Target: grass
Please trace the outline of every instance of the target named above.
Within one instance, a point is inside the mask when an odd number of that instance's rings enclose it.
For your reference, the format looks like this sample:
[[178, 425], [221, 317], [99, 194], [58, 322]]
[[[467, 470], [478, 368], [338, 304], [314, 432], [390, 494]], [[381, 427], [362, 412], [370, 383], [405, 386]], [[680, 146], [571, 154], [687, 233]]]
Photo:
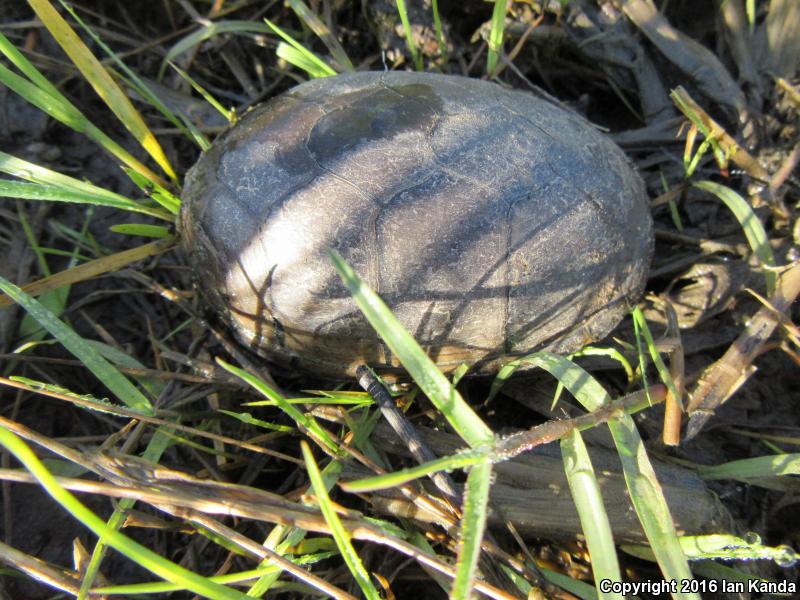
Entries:
[[503, 50], [503, 41], [508, 0], [495, 0], [492, 16], [488, 44], [488, 55], [486, 67], [487, 74], [491, 75], [497, 68], [499, 57]]
[[[352, 598], [350, 593], [316, 577], [309, 569], [316, 564], [344, 564], [365, 598], [383, 597], [352, 541], [359, 539], [403, 549], [425, 566], [440, 569], [436, 580], [455, 599], [471, 598], [478, 587], [494, 597], [508, 597], [482, 579], [482, 560], [496, 560], [523, 594], [541, 586], [559, 586], [580, 597], [620, 597], [596, 590], [599, 581], [624, 579], [617, 550], [657, 563], [662, 577], [680, 581], [715, 572], [713, 560], [769, 560], [786, 567], [798, 559], [792, 548], [731, 536], [678, 536], [643, 438], [629, 413], [647, 409], [649, 363], [680, 407], [681, 395], [641, 310], [632, 313], [638, 349], [588, 348], [570, 358], [542, 352], [512, 360], [500, 371], [486, 399], [494, 402], [513, 373], [524, 364], [548, 371], [560, 390], [565, 390], [586, 409], [579, 417], [548, 422], [517, 437], [499, 435], [457, 388], [469, 364], [448, 380], [382, 301], [335, 251], [329, 255], [355, 302], [425, 396], [467, 449], [418, 466], [393, 470], [369, 436], [378, 417], [368, 394], [351, 390], [318, 390], [291, 398], [231, 350], [240, 367], [220, 358], [203, 366], [211, 382], [239, 392], [249, 386], [266, 400], [245, 402], [259, 413], [222, 409], [217, 392], [204, 393], [212, 410], [182, 413], [160, 404], [171, 387], [162, 380], [122, 373], [145, 367], [100, 327], [95, 329], [102, 341], [78, 334], [71, 323], [67, 287], [164, 253], [174, 245], [171, 226], [180, 210], [179, 178], [161, 142], [125, 92], [132, 89], [191, 144], [207, 150], [210, 140], [187, 116], [174, 111], [71, 8], [64, 6], [119, 73], [99, 59], [48, 0], [30, 0], [30, 5], [69, 58], [76, 71], [124, 126], [139, 149], [135, 153], [98, 127], [2, 33], [0, 51], [15, 70], [0, 64], [0, 83], [65, 125], [83, 134], [116, 160], [143, 197], [134, 198], [0, 151], [0, 171], [16, 179], [0, 180], [0, 196], [25, 200], [56, 202], [134, 213], [152, 221], [113, 223], [110, 232], [159, 240], [110, 255], [84, 231], [75, 233], [70, 269], [49, 275], [44, 251], [24, 217], [20, 220], [47, 276], [22, 288], [0, 277], [0, 307], [15, 302], [111, 394], [110, 400], [72, 391], [51, 382], [16, 376], [2, 382], [111, 415], [127, 415], [131, 442], [120, 447], [131, 454], [149, 429], [141, 454], [148, 462], [126, 464], [162, 484], [157, 464], [170, 449], [207, 455], [208, 495], [222, 494], [230, 509], [244, 509], [254, 493], [274, 524], [262, 546], [275, 554], [262, 555], [257, 568], [204, 577], [164, 558], [119, 532], [137, 500], [125, 497], [106, 523], [77, 500], [12, 431], [0, 425], [0, 442], [60, 505], [99, 537], [77, 595], [81, 599], [91, 592], [128, 595], [186, 590], [210, 598], [256, 597], [295, 585], [304, 593], [316, 590], [335, 597]], [[485, 536], [496, 466], [535, 446], [559, 440], [565, 473], [586, 541], [595, 587], [561, 573], [545, 572], [543, 581], [496, 553]], [[168, 66], [231, 124], [238, 118], [207, 82], [216, 80], [208, 71], [196, 77], [183, 60], [202, 51], [207, 42], [272, 35], [275, 56], [314, 79], [356, 68], [329, 21], [300, 0], [289, 0], [292, 13], [313, 36], [301, 42], [285, 19], [239, 20], [223, 17], [203, 20], [166, 50], [160, 75], [168, 74]], [[732, 212], [764, 272], [768, 296], [776, 289], [775, 260], [767, 231], [749, 202], [728, 185], [693, 178], [704, 167], [709, 150], [722, 170], [731, 160], [757, 172], [750, 156], [731, 143], [705, 113], [678, 92], [672, 98], [694, 125], [684, 153], [685, 177], [696, 190], [715, 195]], [[462, 505], [436, 509], [458, 526], [448, 533], [451, 547], [423, 544], [419, 527], [404, 520], [405, 530], [335, 503], [332, 494], [349, 504], [360, 494], [382, 489], [399, 491], [423, 504], [431, 499], [413, 480], [433, 472], [466, 470], [466, 484]], [[256, 441], [244, 441], [240, 446], [251, 451], [275, 440], [298, 440], [301, 457], [291, 456], [296, 481], [307, 481], [314, 493], [298, 497], [261, 494], [247, 486], [210, 485], [226, 468], [247, 462], [230, 437], [214, 434], [227, 423], [239, 423], [243, 431], [258, 431]], [[580, 433], [607, 426], [611, 432], [632, 503], [648, 541], [648, 546], [619, 545], [614, 538], [591, 453]], [[702, 480], [734, 480], [768, 488], [799, 472], [798, 454], [777, 452], [695, 469]], [[174, 513], [219, 552], [247, 553], [247, 542], [201, 510]], [[100, 586], [97, 579], [110, 546], [164, 581]], [[580, 359], [601, 357], [617, 362], [627, 392], [644, 391], [635, 404], [613, 398], [600, 381], [577, 363]], [[502, 52], [510, 6], [505, 0], [496, 0], [490, 19], [485, 73], [495, 75]], [[162, 361], [180, 358], [190, 362], [203, 353], [173, 351], [173, 330], [164, 336], [144, 335], [162, 372], [170, 372]], [[416, 43], [404, 1], [396, 4], [411, 62], [416, 70], [426, 70], [426, 57]], [[450, 59], [438, 3], [434, 1], [431, 15], [438, 51], [438, 68], [446, 68]], [[376, 473], [367, 479], [340, 481], [344, 467], [357, 462]], [[152, 289], [173, 300], [185, 319], [195, 314], [179, 296], [154, 283]], [[166, 480], [178, 499], [185, 500], [180, 481]], [[455, 553], [455, 567], [449, 569], [437, 552]], [[123, 481], [109, 477], [117, 485], [146, 485], [148, 479]], [[78, 454], [66, 453], [64, 464], [82, 464]], [[33, 345], [18, 348], [20, 368]], [[750, 28], [756, 23], [754, 4], [747, 3]], [[308, 539], [307, 530], [330, 532], [330, 536]], [[670, 205], [674, 222], [681, 223], [677, 202]], [[48, 307], [47, 295], [56, 293], [60, 303]], [[186, 418], [200, 421], [196, 429], [182, 424]], [[693, 143], [697, 133], [705, 136], [696, 152]], [[281, 580], [287, 571], [303, 583]], [[200, 436], [213, 440], [213, 447], [197, 443]], [[309, 440], [321, 452], [320, 467]], [[268, 409], [275, 419], [261, 418]]]

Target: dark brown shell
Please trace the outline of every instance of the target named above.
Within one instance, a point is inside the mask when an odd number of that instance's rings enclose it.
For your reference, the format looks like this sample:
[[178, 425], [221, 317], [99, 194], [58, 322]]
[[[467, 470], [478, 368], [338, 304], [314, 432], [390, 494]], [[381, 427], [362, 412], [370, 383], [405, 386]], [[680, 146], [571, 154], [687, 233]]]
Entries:
[[359, 311], [325, 255], [326, 248], [335, 248], [388, 304], [400, 320], [446, 372], [467, 361], [485, 372], [497, 369], [501, 356], [543, 349], [566, 353], [607, 335], [642, 292], [652, 251], [652, 224], [643, 185], [620, 149], [580, 117], [537, 97], [478, 80], [437, 74], [362, 72], [308, 82], [250, 112], [205, 153], [187, 176], [181, 222], [185, 252], [196, 271], [199, 288], [249, 346], [278, 361], [332, 376], [351, 374], [359, 363], [394, 369], [398, 363]]

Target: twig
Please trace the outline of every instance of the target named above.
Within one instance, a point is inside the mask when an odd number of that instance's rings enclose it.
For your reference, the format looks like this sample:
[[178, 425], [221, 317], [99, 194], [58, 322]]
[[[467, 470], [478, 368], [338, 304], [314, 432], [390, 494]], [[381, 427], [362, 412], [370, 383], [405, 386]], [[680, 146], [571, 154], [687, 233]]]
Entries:
[[498, 440], [492, 453], [493, 459], [497, 462], [508, 460], [537, 446], [549, 443], [562, 438], [574, 430], [584, 430], [594, 427], [611, 419], [623, 413], [635, 412], [653, 404], [662, 402], [666, 396], [666, 386], [657, 383], [646, 390], [642, 390], [629, 394], [594, 411], [571, 419], [557, 420], [552, 420], [528, 430], [512, 434]]
[[[400, 439], [404, 441], [415, 460], [420, 464], [432, 461], [438, 458], [421, 437], [413, 426], [397, 407], [392, 397], [383, 385], [367, 366], [362, 365], [357, 368], [356, 373], [359, 383], [375, 401], [384, 417]], [[430, 476], [437, 488], [452, 502], [456, 505], [460, 505], [460, 496], [453, 481], [446, 473], [438, 472]]]
[[720, 125], [701, 107], [694, 100], [683, 87], [679, 86], [670, 94], [680, 110], [696, 125], [700, 127], [706, 137], [715, 140], [734, 163], [746, 171], [750, 176], [759, 181], [766, 183], [770, 181], [770, 176], [766, 169], [759, 164], [757, 160], [729, 135], [724, 128]]
[[680, 434], [683, 411], [681, 399], [684, 393], [685, 381], [685, 355], [676, 312], [670, 301], [665, 297], [658, 297], [657, 302], [662, 306], [666, 316], [667, 324], [667, 330], [665, 334], [665, 339], [675, 342], [668, 352], [669, 360], [669, 371], [679, 398], [675, 398], [668, 387], [666, 396], [664, 422], [662, 440], [666, 446], [678, 446], [680, 442]]
[[772, 178], [769, 186], [772, 193], [775, 194], [783, 183], [789, 178], [800, 160], [800, 144], [797, 144], [781, 165]]
[[748, 369], [764, 344], [780, 322], [779, 315], [785, 312], [800, 293], [800, 263], [796, 263], [781, 275], [775, 292], [770, 299], [770, 306], [761, 308], [750, 320], [744, 331], [732, 344], [723, 356], [709, 367], [700, 378], [691, 396], [687, 411], [690, 416], [686, 433], [686, 440], [690, 440], [697, 435], [712, 416], [717, 407], [730, 397], [749, 375]]

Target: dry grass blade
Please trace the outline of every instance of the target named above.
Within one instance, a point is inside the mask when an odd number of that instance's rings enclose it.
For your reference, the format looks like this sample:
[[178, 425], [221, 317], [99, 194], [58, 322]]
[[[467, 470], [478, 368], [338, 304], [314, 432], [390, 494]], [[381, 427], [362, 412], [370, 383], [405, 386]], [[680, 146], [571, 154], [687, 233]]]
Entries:
[[799, 108], [800, 108], [800, 91], [794, 86], [784, 78], [778, 77], [775, 81], [777, 87], [782, 90], [786, 93], [793, 104]]
[[[645, 121], [649, 125], [660, 125], [674, 115], [662, 78], [644, 46], [644, 42], [621, 13], [608, 13], [601, 7], [589, 2], [573, 2], [567, 4], [568, 18], [561, 23], [567, 34], [576, 42], [582, 53], [601, 68], [614, 91], [626, 105], [631, 103], [622, 91], [628, 87], [625, 83], [629, 77], [633, 77], [638, 93], [638, 102]], [[638, 111], [629, 107], [633, 115]]]
[[[133, 479], [115, 484], [104, 483], [66, 477], [53, 478], [65, 489], [103, 494], [115, 498], [129, 498], [152, 504], [190, 508], [206, 514], [226, 515], [299, 527], [316, 533], [331, 534], [330, 529], [321, 514], [314, 509], [289, 501], [278, 495], [254, 488], [231, 484], [221, 484], [193, 478], [188, 474], [162, 469], [160, 480], [150, 479], [137, 482]], [[384, 531], [374, 523], [346, 518], [341, 520], [353, 539], [373, 542], [393, 549], [452, 579], [455, 575], [453, 567], [443, 561], [420, 550], [410, 543]], [[516, 600], [512, 596], [482, 581], [475, 581], [475, 589], [488, 597], [500, 600]], [[26, 473], [15, 470], [0, 470], [0, 479], [24, 482], [33, 482], [33, 478]], [[175, 485], [169, 485], [170, 477], [179, 483]], [[7, 420], [1, 419], [0, 425], [5, 425]], [[134, 468], [127, 476], [137, 473]], [[135, 462], [131, 462], [129, 467], [136, 467]], [[21, 434], [17, 427], [14, 433]]]
[[[296, 464], [301, 465], [302, 461], [286, 454], [233, 438], [185, 425], [174, 423], [158, 417], [144, 415], [134, 411], [128, 410], [122, 407], [101, 402], [85, 397], [41, 388], [26, 382], [0, 377], [0, 385], [6, 386], [44, 395], [73, 403], [84, 408], [128, 418], [189, 433], [196, 436], [220, 442], [254, 452], [267, 455]], [[7, 422], [5, 426], [11, 428]], [[0, 421], [5, 421], [1, 416]]]
[[739, 87], [716, 56], [705, 47], [674, 28], [656, 8], [650, 0], [623, 0], [622, 6], [625, 13], [654, 45], [687, 76], [691, 78], [702, 92], [720, 104], [734, 109], [737, 114], [745, 108], [744, 97]]
[[[13, 569], [23, 572], [35, 580], [43, 582], [49, 586], [76, 596], [80, 586], [80, 580], [76, 573], [69, 572], [52, 566], [44, 561], [20, 551], [15, 548], [0, 541], [0, 563], [4, 563]], [[31, 483], [35, 481], [31, 475], [26, 477]]]
[[118, 551], [154, 574], [195, 592], [210, 598], [247, 600], [247, 596], [233, 589], [214, 583], [195, 573], [168, 560], [108, 526], [68, 491], [61, 487], [53, 476], [22, 440], [7, 429], [0, 427], [0, 442], [36, 479], [50, 496], [76, 519]]
[[755, 63], [751, 41], [751, 34], [745, 9], [742, 0], [727, 0], [721, 3], [720, 12], [725, 27], [724, 31], [731, 54], [736, 64], [740, 78], [747, 83], [749, 95], [754, 98], [754, 106], [760, 106], [763, 91], [759, 74]]
[[197, 510], [177, 508], [173, 506], [166, 505], [159, 508], [172, 515], [200, 525], [223, 539], [235, 544], [240, 549], [255, 558], [260, 559], [270, 564], [281, 568], [320, 592], [336, 600], [357, 600], [356, 597], [342, 590], [324, 579], [309, 572], [281, 555], [241, 534], [233, 528], [227, 526]]
[[746, 328], [721, 358], [714, 363], [704, 372], [690, 396], [688, 411], [690, 418], [687, 428], [687, 440], [696, 436], [713, 414], [716, 408], [731, 396], [749, 375], [748, 370], [757, 355], [780, 321], [776, 314], [784, 313], [791, 305], [800, 293], [800, 264], [796, 263], [780, 276], [776, 291], [770, 298], [770, 307], [763, 307], [749, 320]]
[[[87, 280], [114, 271], [138, 261], [165, 252], [174, 247], [176, 239], [170, 238], [153, 242], [108, 256], [96, 259], [25, 285], [21, 289], [30, 296], [34, 297], [59, 288]], [[0, 295], [0, 309], [13, 305], [14, 301], [8, 295]]]
[[[797, 143], [786, 158], [781, 165], [775, 172], [769, 186], [771, 192], [774, 195], [785, 182], [789, 178], [800, 161], [800, 143]], [[798, 101], [798, 107], [800, 107], [800, 101]]]
[[770, 0], [765, 23], [766, 33], [766, 54], [764, 61], [771, 70], [779, 75], [789, 77], [796, 75], [800, 60], [800, 17], [800, 4], [795, 0]]

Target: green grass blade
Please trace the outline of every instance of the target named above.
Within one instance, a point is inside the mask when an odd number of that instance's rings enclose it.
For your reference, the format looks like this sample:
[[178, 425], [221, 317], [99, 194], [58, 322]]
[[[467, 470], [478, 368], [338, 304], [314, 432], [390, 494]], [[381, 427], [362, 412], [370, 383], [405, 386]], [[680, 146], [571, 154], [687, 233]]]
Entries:
[[272, 32], [279, 36], [287, 44], [295, 50], [294, 56], [301, 55], [306, 63], [310, 65], [314, 65], [314, 72], [322, 75], [312, 75], [311, 71], [307, 71], [311, 75], [315, 77], [320, 77], [336, 75], [336, 71], [315, 54], [294, 39], [282, 29], [267, 19], [265, 19], [265, 22]]
[[630, 363], [623, 353], [615, 348], [609, 347], [602, 347], [586, 346], [580, 350], [569, 355], [570, 359], [587, 356], [602, 356], [617, 361], [624, 370], [629, 383], [633, 382], [635, 376], [632, 367]]
[[91, 192], [84, 192], [62, 188], [52, 187], [37, 184], [0, 179], [0, 197], [5, 197], [29, 200], [63, 202], [110, 207], [138, 213], [145, 214], [166, 220], [174, 220], [169, 218], [160, 210], [143, 206], [125, 198], [120, 199], [103, 196], [98, 196]]
[[[292, 548], [303, 541], [306, 534], [304, 530], [281, 525], [275, 525], [267, 536], [263, 544], [267, 548], [283, 556]], [[282, 569], [276, 568], [274, 572], [261, 576], [248, 590], [248, 595], [252, 597], [259, 598], [264, 597], [270, 589], [276, 582], [282, 573]], [[263, 560], [259, 566], [265, 566], [270, 565], [269, 560]]]
[[565, 357], [547, 352], [538, 352], [513, 361], [504, 366], [495, 378], [490, 393], [490, 397], [494, 397], [502, 384], [509, 375], [523, 364], [528, 364], [545, 369], [552, 375], [589, 411], [594, 411], [612, 400], [604, 388], [590, 375], [583, 369]]
[[146, 194], [153, 200], [172, 214], [177, 215], [180, 209], [181, 199], [159, 184], [153, 182], [134, 170], [123, 166], [123, 170], [134, 183]]
[[41, 88], [16, 74], [0, 63], [0, 82], [24, 99], [52, 117], [78, 132], [84, 134], [97, 143], [122, 162], [154, 182], [166, 184], [162, 179], [89, 121], [85, 116], [60, 93], [55, 95], [45, 88]]
[[438, 0], [432, 0], [432, 9], [437, 42], [439, 46], [440, 55], [442, 60], [442, 65], [446, 65], [448, 61], [446, 42], [444, 38], [442, 24], [438, 7]]
[[[358, 407], [368, 406], [374, 404], [373, 400], [367, 393], [344, 391], [346, 392], [335, 392], [330, 395], [321, 396], [310, 396], [287, 398], [284, 400], [291, 404], [296, 404], [345, 405], [350, 405]], [[271, 400], [245, 402], [242, 406], [277, 406], [277, 403]]]
[[247, 424], [272, 431], [279, 431], [290, 434], [296, 430], [290, 426], [282, 425], [278, 425], [255, 417], [250, 413], [239, 413], [232, 411], [222, 409], [218, 409], [218, 412], [229, 416]]
[[[41, 271], [46, 277], [51, 276], [51, 271], [44, 254], [44, 249], [40, 245], [36, 235], [31, 228], [24, 211], [18, 210], [19, 220], [30, 247], [35, 255]], [[63, 286], [44, 293], [39, 298], [39, 302], [56, 317], [60, 316], [66, 308], [70, 290], [70, 286]], [[28, 342], [41, 340], [45, 338], [47, 332], [27, 313], [19, 325], [19, 335]], [[79, 254], [77, 246], [69, 254], [68, 268], [76, 266]], [[90, 214], [84, 223], [84, 228], [88, 226], [91, 216]]]
[[262, 380], [246, 371], [217, 358], [217, 363], [228, 372], [240, 378], [267, 398], [277, 404], [279, 408], [297, 423], [300, 427], [314, 435], [319, 443], [323, 443], [329, 452], [336, 454], [340, 452], [338, 446], [325, 429], [323, 429], [313, 417], [307, 416], [290, 403], [280, 394], [271, 388]]
[[65, 0], [59, 0], [62, 6], [93, 40], [124, 74], [124, 77], [117, 73], [117, 77], [123, 81], [156, 109], [188, 138], [197, 142], [204, 151], [207, 147], [203, 146], [203, 135], [184, 124], [180, 117], [174, 112], [162, 101], [145, 81], [135, 71], [128, 67], [110, 47], [95, 32], [77, 13]]
[[350, 541], [350, 537], [341, 522], [332, 504], [320, 471], [315, 461], [310, 447], [306, 442], [302, 442], [301, 446], [308, 474], [321, 511], [331, 531], [337, 546], [345, 562], [365, 596], [369, 600], [380, 600], [380, 596], [372, 583], [368, 574]]
[[[299, 553], [307, 551], [308, 546], [314, 545], [314, 551], [322, 548], [323, 543], [328, 548], [335, 547], [335, 541], [329, 538], [316, 538], [312, 540], [305, 539], [308, 532], [302, 529], [278, 525], [271, 530], [263, 545], [281, 555], [286, 555], [291, 552]], [[273, 573], [263, 576], [249, 588], [248, 595], [257, 598], [266, 597], [272, 586], [276, 584], [283, 570], [278, 568]], [[322, 476], [326, 490], [330, 490], [338, 480], [341, 473], [341, 466], [337, 461], [332, 461], [323, 469]], [[286, 556], [299, 564], [305, 559], [301, 556], [295, 557], [290, 554]], [[261, 567], [270, 563], [269, 558], [261, 563]]]
[[305, 24], [325, 45], [341, 71], [354, 71], [355, 69], [346, 52], [334, 35], [316, 14], [312, 12], [302, 0], [288, 0], [288, 4], [297, 15]]
[[138, 206], [136, 202], [124, 196], [93, 184], [87, 181], [74, 178], [0, 151], [0, 171], [27, 181], [41, 185], [67, 189], [88, 194], [102, 198], [106, 198], [117, 203], [113, 206], [119, 207], [125, 205]]
[[228, 33], [240, 34], [261, 33], [270, 33], [270, 29], [262, 23], [249, 21], [228, 20], [212, 22], [181, 39], [168, 50], [159, 69], [158, 79], [162, 78], [169, 62], [174, 61], [177, 57], [204, 42], [216, 36]]
[[[747, 201], [739, 194], [727, 187], [711, 181], [706, 180], [692, 184], [697, 188], [711, 193], [718, 197], [733, 213], [743, 230], [750, 246], [753, 251], [765, 267], [772, 267], [776, 265], [768, 237], [760, 221]], [[768, 295], [772, 295], [775, 290], [777, 279], [776, 273], [767, 268], [765, 270], [766, 286]]]
[[466, 363], [462, 363], [452, 372], [451, 376], [452, 382], [455, 387], [461, 380], [469, 371], [469, 367]]
[[307, 53], [298, 50], [285, 42], [281, 41], [278, 45], [275, 52], [276, 56], [304, 72], [313, 79], [323, 78], [331, 75], [326, 69], [321, 68], [316, 61], [308, 57]]
[[178, 179], [162, 148], [136, 109], [105, 68], [90, 51], [71, 27], [47, 0], [28, 0], [28, 2], [48, 30], [81, 73], [107, 105], [139, 143], [173, 181]]
[[231, 124], [235, 122], [235, 111], [224, 108], [220, 102], [209, 92], [187, 73], [182, 69], [173, 63], [169, 63], [172, 68], [185, 80], [191, 85], [194, 90], [198, 92], [201, 96]]
[[[145, 365], [130, 355], [119, 349], [106, 343], [94, 340], [86, 340], [101, 356], [117, 367], [133, 369], [146, 369]], [[157, 397], [164, 392], [166, 385], [165, 381], [157, 378], [141, 376], [132, 376], [138, 383], [154, 397]]]
[[799, 453], [755, 457], [733, 461], [713, 466], [698, 466], [698, 475], [705, 480], [732, 479], [744, 479], [793, 475], [800, 475], [800, 455]]
[[49, 95], [55, 97], [60, 97], [61, 93], [11, 42], [1, 31], [0, 34], [0, 52], [30, 80], [36, 87], [40, 88]]
[[0, 444], [7, 448], [41, 484], [45, 491], [72, 515], [99, 537], [106, 541], [118, 551], [146, 569], [160, 577], [208, 598], [221, 599], [247, 599], [247, 595], [210, 581], [162, 557], [108, 526], [73, 495], [62, 487], [21, 439], [5, 428], [0, 426]]
[[495, 0], [491, 23], [488, 45], [487, 68], [487, 74], [491, 75], [497, 66], [499, 55], [503, 49], [503, 43], [505, 24], [505, 20], [507, 9], [507, 0]]
[[[696, 536], [683, 536], [679, 538], [680, 543], [683, 550], [689, 560], [742, 560], [746, 561], [757, 560], [766, 560], [773, 561], [778, 565], [784, 567], [790, 567], [800, 560], [800, 555], [788, 545], [772, 546], [763, 545], [759, 535], [749, 534], [753, 539], [745, 539], [729, 534], [711, 534]], [[622, 545], [621, 549], [627, 553], [650, 561], [654, 560], [653, 553], [649, 547], [636, 545]]]
[[[123, 595], [152, 594], [173, 592], [185, 589], [169, 582], [148, 582], [98, 587], [91, 590], [92, 594]], [[251, 581], [260, 577], [281, 573], [281, 567], [265, 563], [262, 567], [250, 570], [209, 577], [209, 581], [220, 584], [243, 583]], [[326, 559], [336, 555], [336, 552], [323, 552], [314, 554], [309, 554], [292, 561], [299, 565], [310, 565]]]
[[[680, 547], [666, 500], [633, 419], [626, 413], [607, 422], [623, 467], [623, 472], [633, 505], [665, 578], [679, 581], [692, 578], [688, 565]], [[561, 356], [546, 352], [540, 352], [511, 362], [506, 368], [517, 368], [523, 360], [548, 370], [588, 411], [593, 411], [611, 401], [607, 391], [584, 369]], [[700, 599], [697, 594], [686, 594], [686, 598]]]
[[[558, 586], [582, 600], [597, 600], [598, 596], [597, 592], [591, 585], [558, 572], [550, 570], [540, 566], [536, 566], [546, 580]], [[539, 596], [531, 596], [530, 593], [535, 588], [518, 573], [502, 563], [501, 568], [509, 577], [526, 598]]]
[[478, 447], [492, 442], [494, 436], [491, 430], [463, 399], [449, 380], [445, 377], [408, 332], [404, 328], [377, 294], [367, 287], [339, 254], [334, 251], [329, 251], [330, 257], [342, 280], [353, 296], [358, 306], [420, 388], [441, 412], [459, 435], [472, 447]]
[[147, 415], [154, 414], [152, 406], [148, 399], [124, 376], [112, 365], [96, 352], [94, 348], [56, 317], [39, 302], [28, 295], [15, 285], [0, 276], [0, 289], [17, 303], [43, 327], [48, 331], [69, 351], [77, 358], [110, 390], [129, 408]]
[[453, 600], [467, 600], [472, 597], [472, 586], [476, 573], [478, 560], [480, 555], [483, 535], [486, 525], [492, 474], [492, 464], [488, 458], [485, 459], [471, 467], [467, 479], [464, 499], [463, 516], [461, 522], [455, 580], [449, 597]]
[[53, 94], [48, 90], [39, 87], [0, 64], [0, 82], [29, 102], [42, 110], [55, 119], [66, 124], [81, 133], [86, 133], [89, 126], [88, 120], [70, 103], [62, 96]]
[[388, 473], [341, 484], [342, 488], [352, 493], [361, 493], [394, 488], [419, 478], [431, 475], [438, 472], [470, 467], [480, 463], [490, 456], [489, 449], [468, 451], [437, 459], [415, 466]]
[[415, 70], [420, 71], [424, 71], [423, 57], [417, 48], [413, 38], [413, 32], [411, 28], [406, 5], [404, 0], [396, 0], [396, 4], [405, 35], [407, 48], [412, 58]]
[[[622, 581], [617, 555], [610, 524], [603, 502], [599, 485], [587, 449], [579, 432], [576, 430], [561, 440], [561, 447], [564, 466], [573, 500], [579, 515], [582, 529], [587, 542], [595, 584], [599, 591], [600, 580]], [[621, 594], [599, 592], [600, 598], [624, 598]]]
[[111, 226], [110, 229], [114, 233], [160, 239], [165, 239], [171, 237], [171, 232], [169, 228], [163, 226], [135, 223], [129, 223], [125, 224], [119, 224]]
[[[623, 471], [632, 502], [664, 577], [679, 582], [692, 579], [692, 575], [680, 546], [666, 500], [633, 419], [628, 415], [624, 415], [619, 418], [608, 422], [623, 467]], [[700, 600], [699, 594], [687, 594], [682, 597]]]
[[[632, 316], [636, 327], [637, 334], [640, 333], [644, 339], [649, 353], [655, 365], [661, 381], [665, 384], [676, 401], [682, 410], [684, 409], [681, 396], [678, 392], [671, 374], [668, 368], [663, 361], [657, 348], [643, 313], [637, 305], [632, 312]], [[644, 373], [644, 367], [641, 372]]]

